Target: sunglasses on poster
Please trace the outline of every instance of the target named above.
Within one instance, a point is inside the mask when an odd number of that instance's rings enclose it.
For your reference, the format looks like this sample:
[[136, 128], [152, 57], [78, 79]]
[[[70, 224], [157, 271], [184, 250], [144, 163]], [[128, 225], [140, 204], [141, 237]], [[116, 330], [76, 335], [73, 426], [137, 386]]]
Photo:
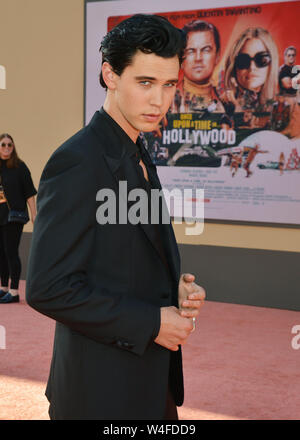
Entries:
[[7, 146], [8, 147], [13, 147], [13, 144], [11, 143], [3, 143], [5, 142], [1, 143], [1, 147], [3, 147], [3, 148]]
[[242, 53], [238, 54], [235, 60], [235, 67], [240, 70], [245, 69], [249, 69], [251, 64], [252, 59], [253, 60], [257, 68], [262, 68], [268, 66], [271, 62], [271, 56], [269, 52], [263, 51], [264, 52], [260, 52], [256, 53], [254, 57], [250, 57], [247, 53]]

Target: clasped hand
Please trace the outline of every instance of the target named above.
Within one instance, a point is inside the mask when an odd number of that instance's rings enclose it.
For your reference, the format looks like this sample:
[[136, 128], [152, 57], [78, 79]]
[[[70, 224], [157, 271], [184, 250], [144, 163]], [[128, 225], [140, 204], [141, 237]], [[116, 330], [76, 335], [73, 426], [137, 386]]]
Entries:
[[178, 289], [178, 296], [179, 310], [175, 307], [161, 307], [161, 324], [159, 333], [155, 340], [157, 344], [161, 345], [170, 350], [175, 351], [179, 350], [179, 345], [183, 345], [193, 329], [193, 323], [191, 318], [196, 318], [199, 314], [205, 298], [205, 290], [194, 282], [195, 278], [193, 274], [183, 274], [180, 278]]
[[200, 309], [204, 303], [205, 297], [205, 290], [194, 282], [195, 276], [191, 274], [183, 274], [180, 278], [178, 292], [178, 300], [180, 312], [181, 316], [191, 318], [195, 318], [199, 315]]

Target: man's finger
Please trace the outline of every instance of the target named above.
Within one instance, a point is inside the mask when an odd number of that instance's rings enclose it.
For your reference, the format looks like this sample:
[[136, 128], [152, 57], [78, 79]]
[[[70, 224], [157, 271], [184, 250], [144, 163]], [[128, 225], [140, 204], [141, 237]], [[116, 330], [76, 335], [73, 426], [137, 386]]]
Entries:
[[188, 282], [193, 282], [195, 280], [195, 276], [191, 274], [187, 273], [185, 274], [183, 274], [182, 277], [183, 281]]
[[202, 300], [194, 300], [192, 301], [184, 301], [182, 305], [183, 307], [190, 308], [200, 308], [202, 306], [204, 301]]
[[195, 318], [199, 316], [200, 312], [200, 308], [198, 308], [196, 309], [184, 310], [180, 312], [182, 317], [189, 318]]
[[201, 301], [205, 300], [206, 296], [204, 289], [200, 289], [202, 290], [198, 290], [195, 292], [190, 293], [187, 297], [187, 299], [192, 301], [195, 300], [201, 300]]

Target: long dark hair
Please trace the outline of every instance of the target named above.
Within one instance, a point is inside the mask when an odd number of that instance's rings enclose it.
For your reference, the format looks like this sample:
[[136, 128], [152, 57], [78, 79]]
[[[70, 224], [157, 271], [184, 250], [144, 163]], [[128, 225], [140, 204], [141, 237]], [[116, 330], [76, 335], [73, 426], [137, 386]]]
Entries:
[[[21, 161], [17, 153], [14, 141], [12, 137], [12, 136], [7, 133], [4, 133], [0, 135], [0, 142], [6, 137], [10, 139], [12, 143], [14, 148], [13, 149], [10, 158], [7, 160], [6, 165], [9, 168], [17, 168], [19, 165]], [[0, 167], [1, 165], [1, 160], [0, 162]]]

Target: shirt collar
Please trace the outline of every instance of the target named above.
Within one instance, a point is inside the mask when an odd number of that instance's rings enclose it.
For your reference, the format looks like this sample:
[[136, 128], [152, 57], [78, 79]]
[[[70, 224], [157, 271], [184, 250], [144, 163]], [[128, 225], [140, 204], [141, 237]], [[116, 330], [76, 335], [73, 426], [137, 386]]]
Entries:
[[129, 156], [129, 157], [133, 157], [137, 160], [142, 159], [146, 166], [154, 166], [152, 162], [151, 158], [143, 143], [143, 142], [139, 135], [135, 144], [132, 140], [116, 121], [101, 107], [99, 111], [100, 114], [105, 117], [105, 118], [122, 143], [122, 145], [125, 149], [125, 154]]
[[112, 128], [118, 135], [121, 138], [126, 150], [126, 152], [129, 156], [133, 156], [140, 151], [137, 145], [137, 144], [132, 141], [132, 140], [116, 121], [101, 107], [99, 111], [100, 114], [104, 116], [111, 126]]

